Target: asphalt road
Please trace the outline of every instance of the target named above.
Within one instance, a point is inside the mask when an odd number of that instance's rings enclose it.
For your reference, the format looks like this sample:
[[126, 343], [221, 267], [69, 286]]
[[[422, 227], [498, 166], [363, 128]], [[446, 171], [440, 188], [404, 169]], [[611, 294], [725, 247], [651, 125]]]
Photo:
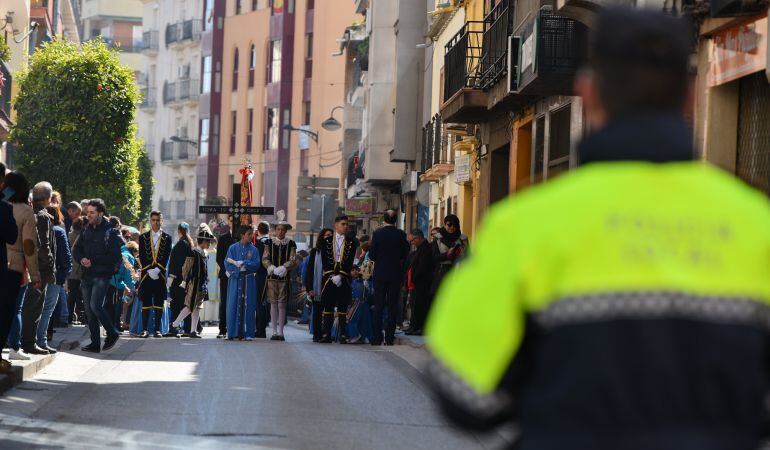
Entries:
[[229, 448], [364, 449], [457, 449], [494, 448], [500, 445], [499, 436], [475, 436], [457, 433], [441, 418], [422, 384], [418, 370], [423, 351], [406, 347], [383, 347], [313, 344], [306, 333], [293, 327], [287, 328], [287, 342], [228, 342], [214, 338], [215, 329], [206, 329], [204, 340], [123, 338], [115, 349], [97, 356], [76, 351], [58, 354], [56, 360], [34, 379], [24, 383], [0, 397], [0, 448]]

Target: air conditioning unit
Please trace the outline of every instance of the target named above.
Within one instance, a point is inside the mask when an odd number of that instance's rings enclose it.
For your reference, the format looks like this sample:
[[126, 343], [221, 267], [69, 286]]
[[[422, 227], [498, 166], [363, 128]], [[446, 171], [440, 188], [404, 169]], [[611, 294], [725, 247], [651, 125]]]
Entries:
[[184, 191], [185, 187], [185, 180], [182, 178], [177, 178], [174, 182], [174, 190], [177, 191]]
[[176, 136], [180, 137], [181, 138], [187, 138], [188, 136], [188, 128], [186, 127], [180, 127], [176, 129]]
[[190, 77], [191, 69], [191, 68], [190, 64], [187, 64], [180, 67], [179, 68], [179, 78], [185, 79]]

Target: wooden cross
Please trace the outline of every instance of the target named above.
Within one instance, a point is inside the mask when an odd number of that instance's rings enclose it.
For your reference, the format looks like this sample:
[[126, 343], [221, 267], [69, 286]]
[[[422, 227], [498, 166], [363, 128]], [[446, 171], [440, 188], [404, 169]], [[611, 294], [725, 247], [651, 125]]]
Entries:
[[251, 215], [270, 216], [274, 215], [274, 207], [254, 206], [241, 205], [241, 184], [233, 184], [233, 200], [232, 205], [205, 205], [199, 206], [199, 214], [227, 214], [232, 216], [234, 224], [240, 224], [241, 215]]

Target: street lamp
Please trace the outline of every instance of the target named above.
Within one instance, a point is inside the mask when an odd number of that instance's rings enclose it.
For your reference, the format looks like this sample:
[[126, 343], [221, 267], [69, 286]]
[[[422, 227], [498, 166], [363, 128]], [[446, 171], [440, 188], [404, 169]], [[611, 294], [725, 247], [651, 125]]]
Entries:
[[301, 132], [306, 134], [317, 143], [319, 138], [318, 133], [313, 131], [301, 128], [297, 128], [291, 125], [288, 124], [283, 126], [283, 130], [290, 131], [294, 131]]
[[330, 117], [323, 122], [322, 123], [322, 128], [328, 131], [336, 131], [340, 129], [342, 125], [338, 120], [334, 118], [334, 112], [338, 109], [343, 109], [343, 106], [338, 106], [332, 109]]
[[172, 136], [169, 138], [172, 142], [183, 143], [187, 143], [197, 148], [198, 147], [198, 143], [196, 141], [188, 139], [189, 138], [182, 138], [178, 136]]

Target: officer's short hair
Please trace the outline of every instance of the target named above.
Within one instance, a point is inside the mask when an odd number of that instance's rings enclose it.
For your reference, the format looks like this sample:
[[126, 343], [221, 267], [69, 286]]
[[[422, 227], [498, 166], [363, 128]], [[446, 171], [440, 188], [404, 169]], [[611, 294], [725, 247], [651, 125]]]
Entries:
[[590, 40], [589, 65], [593, 72], [601, 101], [609, 117], [616, 117], [630, 113], [649, 112], [674, 112], [682, 109], [686, 101], [689, 85], [689, 63], [693, 41], [688, 19], [676, 18], [657, 11], [614, 7], [605, 9], [598, 14], [595, 30]]

